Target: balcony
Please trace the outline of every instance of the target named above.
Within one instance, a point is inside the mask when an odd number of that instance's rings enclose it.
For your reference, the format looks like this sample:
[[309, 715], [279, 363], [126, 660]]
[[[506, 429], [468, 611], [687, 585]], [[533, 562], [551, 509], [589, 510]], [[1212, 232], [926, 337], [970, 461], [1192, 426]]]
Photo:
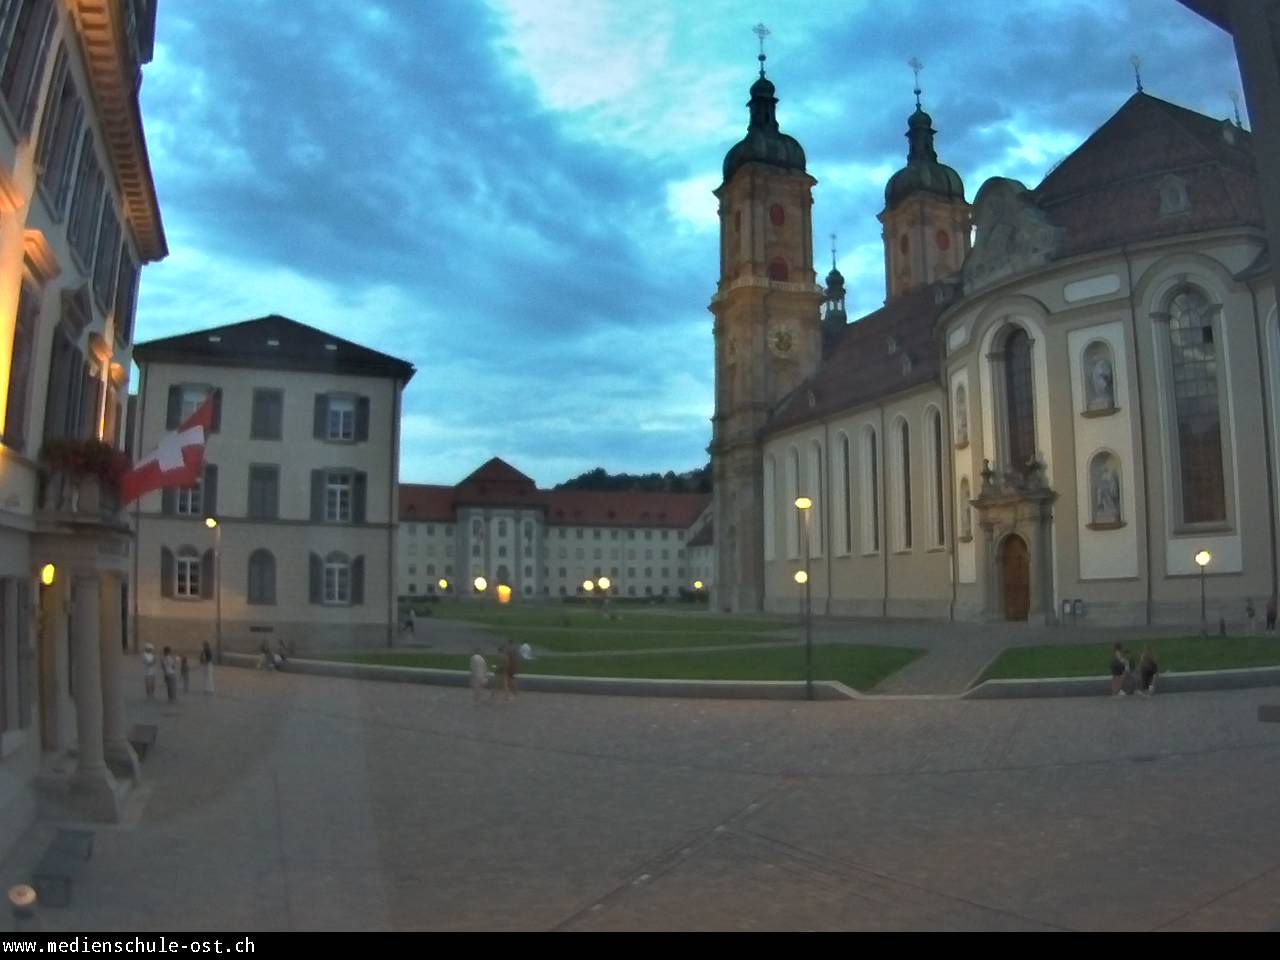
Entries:
[[57, 440], [46, 444], [39, 457], [40, 476], [37, 503], [44, 524], [83, 526], [87, 525], [127, 530], [128, 524], [119, 501], [119, 480], [129, 468], [128, 456], [108, 444], [94, 440]]

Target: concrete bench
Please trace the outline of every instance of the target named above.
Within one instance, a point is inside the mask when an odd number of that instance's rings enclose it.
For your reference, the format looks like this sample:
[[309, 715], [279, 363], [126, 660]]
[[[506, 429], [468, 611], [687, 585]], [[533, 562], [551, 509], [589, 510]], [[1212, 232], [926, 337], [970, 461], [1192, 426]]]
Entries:
[[93, 836], [92, 831], [59, 829], [52, 842], [33, 873], [33, 885], [36, 889], [39, 903], [52, 908], [62, 908], [70, 905], [73, 880], [92, 856]]
[[129, 741], [140, 761], [144, 759], [148, 751], [155, 743], [158, 733], [158, 729], [155, 725], [137, 724], [130, 730]]

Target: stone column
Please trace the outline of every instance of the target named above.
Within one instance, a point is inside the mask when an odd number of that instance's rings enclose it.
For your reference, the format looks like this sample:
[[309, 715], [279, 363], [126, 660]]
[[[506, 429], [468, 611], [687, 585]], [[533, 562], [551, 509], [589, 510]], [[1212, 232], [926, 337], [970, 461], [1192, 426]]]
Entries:
[[72, 641], [75, 653], [75, 698], [78, 736], [78, 766], [72, 781], [72, 794], [80, 813], [90, 819], [111, 822], [119, 819], [114, 777], [106, 765], [103, 735], [103, 701], [100, 638], [101, 596], [98, 576], [94, 573], [80, 573], [73, 582]]
[[1054, 556], [1052, 546], [1052, 531], [1053, 509], [1051, 500], [1047, 499], [1038, 504], [1038, 525], [1040, 580], [1040, 603], [1044, 624], [1052, 626], [1058, 622], [1053, 582], [1053, 570]]
[[984, 557], [981, 567], [985, 572], [983, 588], [984, 602], [984, 617], [989, 620], [1002, 619], [1002, 611], [998, 610], [997, 578], [1000, 574], [998, 558], [994, 546], [994, 531], [991, 523], [982, 523]]
[[121, 604], [121, 580], [116, 574], [104, 574], [100, 580], [101, 652], [101, 686], [103, 702], [103, 737], [106, 762], [116, 776], [131, 779], [136, 785], [142, 779], [138, 760], [128, 740], [123, 695], [123, 670]]

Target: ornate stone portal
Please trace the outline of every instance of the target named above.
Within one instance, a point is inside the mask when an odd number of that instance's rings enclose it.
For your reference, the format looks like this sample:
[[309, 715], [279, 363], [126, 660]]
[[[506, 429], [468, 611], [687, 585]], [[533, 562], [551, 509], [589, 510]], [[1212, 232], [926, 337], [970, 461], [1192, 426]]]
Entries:
[[983, 617], [990, 621], [1024, 621], [1048, 624], [1057, 623], [1053, 589], [1052, 510], [1058, 495], [1046, 485], [1043, 464], [1033, 463], [1023, 472], [996, 472], [987, 461], [982, 474], [982, 488], [972, 503], [977, 512], [983, 539], [984, 575]]

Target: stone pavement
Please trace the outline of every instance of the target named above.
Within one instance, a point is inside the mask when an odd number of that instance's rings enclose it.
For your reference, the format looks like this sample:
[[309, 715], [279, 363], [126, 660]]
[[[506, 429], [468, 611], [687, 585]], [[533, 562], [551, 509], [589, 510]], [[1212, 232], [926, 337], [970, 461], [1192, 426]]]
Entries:
[[[660, 700], [527, 694], [514, 703], [472, 704], [468, 690], [223, 669], [216, 698], [191, 693], [175, 708], [131, 699], [131, 717], [160, 723], [158, 746], [146, 763], [150, 797], [132, 824], [98, 831], [97, 848], [67, 910], [41, 913], [46, 930], [480, 929], [1268, 929], [1280, 919], [1280, 728], [1255, 722], [1257, 706], [1280, 698], [1278, 690], [1185, 695], [1152, 699], [991, 702], [904, 700], [814, 704]], [[0, 869], [0, 883], [24, 880], [52, 826], [41, 824]]]

